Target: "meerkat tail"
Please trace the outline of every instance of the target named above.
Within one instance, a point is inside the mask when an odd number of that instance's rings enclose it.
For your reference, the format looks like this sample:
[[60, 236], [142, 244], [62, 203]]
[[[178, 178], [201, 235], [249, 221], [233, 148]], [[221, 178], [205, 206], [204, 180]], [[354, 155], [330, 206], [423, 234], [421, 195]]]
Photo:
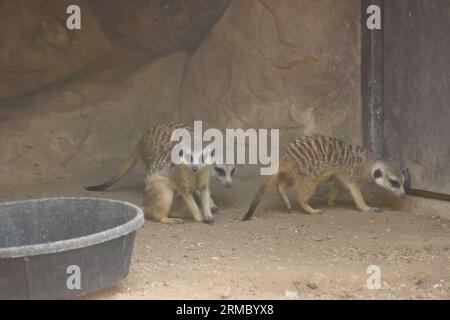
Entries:
[[407, 195], [419, 197], [427, 198], [445, 201], [450, 201], [450, 195], [446, 194], [440, 193], [424, 190], [412, 188], [406, 188], [405, 191]]
[[89, 186], [85, 187], [86, 190], [91, 191], [100, 191], [104, 190], [108, 188], [114, 184], [120, 179], [132, 168], [133, 168], [136, 163], [139, 159], [139, 154], [138, 150], [134, 150], [130, 155], [126, 161], [121, 167], [117, 173], [108, 181], [102, 184], [93, 186]]
[[250, 207], [247, 212], [242, 219], [243, 221], [251, 219], [252, 216], [255, 210], [262, 198], [265, 193], [271, 184], [278, 178], [278, 174], [274, 174], [276, 175], [269, 176], [263, 183], [259, 189]]

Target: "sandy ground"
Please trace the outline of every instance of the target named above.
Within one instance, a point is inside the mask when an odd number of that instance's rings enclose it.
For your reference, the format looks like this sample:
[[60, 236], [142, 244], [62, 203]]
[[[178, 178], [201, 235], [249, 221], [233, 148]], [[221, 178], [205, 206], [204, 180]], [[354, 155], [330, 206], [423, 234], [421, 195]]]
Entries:
[[[222, 207], [213, 225], [188, 222], [181, 225], [166, 225], [147, 221], [137, 234], [130, 275], [111, 289], [86, 297], [90, 299], [239, 299], [374, 299], [450, 299], [450, 221], [444, 218], [448, 211], [441, 214], [435, 210], [420, 212], [386, 210], [377, 214], [367, 214], [355, 210], [352, 203], [341, 203], [330, 209], [319, 204], [326, 212], [318, 215], [306, 215], [299, 210], [292, 214], [284, 212], [280, 203], [272, 205], [262, 202], [253, 221], [243, 222], [239, 220], [249, 203], [240, 201], [225, 203], [217, 201]], [[1, 190], [0, 200], [8, 200], [60, 195], [91, 195], [126, 200], [137, 204], [141, 203], [141, 193], [139, 185], [123, 186], [112, 191], [93, 194], [85, 191], [76, 183], [61, 180], [19, 188]], [[366, 285], [368, 276], [367, 269], [371, 265], [378, 265], [381, 271], [381, 289], [369, 290]]]

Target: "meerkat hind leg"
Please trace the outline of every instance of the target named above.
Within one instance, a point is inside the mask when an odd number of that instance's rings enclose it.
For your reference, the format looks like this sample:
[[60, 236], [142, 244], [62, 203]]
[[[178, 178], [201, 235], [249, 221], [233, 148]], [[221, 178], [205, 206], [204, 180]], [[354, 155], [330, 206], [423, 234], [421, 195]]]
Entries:
[[315, 209], [311, 207], [308, 203], [308, 202], [310, 198], [313, 194], [315, 190], [316, 185], [311, 184], [310, 186], [299, 188], [298, 202], [303, 209], [308, 213], [311, 214], [315, 214], [322, 213], [322, 210]]
[[282, 182], [279, 182], [277, 186], [279, 195], [285, 206], [290, 213], [292, 213], [292, 208], [288, 197], [286, 191], [286, 184]]
[[174, 191], [170, 188], [162, 183], [160, 183], [153, 181], [146, 185], [144, 197], [143, 210], [146, 218], [162, 223], [177, 224], [184, 223], [184, 220], [179, 218], [168, 218], [170, 209], [172, 205], [174, 196]]
[[173, 224], [183, 224], [185, 221], [183, 219], [179, 218], [172, 218], [169, 217], [165, 218], [161, 218], [158, 222], [162, 223]]

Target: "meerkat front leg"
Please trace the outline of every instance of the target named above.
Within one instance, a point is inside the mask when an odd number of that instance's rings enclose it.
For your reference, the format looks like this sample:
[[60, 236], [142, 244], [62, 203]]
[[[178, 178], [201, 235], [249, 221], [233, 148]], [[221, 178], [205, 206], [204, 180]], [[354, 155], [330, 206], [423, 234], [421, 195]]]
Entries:
[[[219, 210], [219, 208], [214, 201], [212, 197], [210, 197], [210, 209], [212, 213], [217, 213]], [[198, 206], [202, 206], [201, 196], [200, 195], [200, 191], [198, 190], [196, 190], [193, 195], [196, 202]]]
[[211, 206], [210, 202], [211, 198], [210, 193], [209, 186], [205, 186], [200, 189], [203, 216], [206, 223], [211, 224], [215, 221], [211, 213]]
[[349, 184], [348, 187], [353, 198], [358, 208], [359, 209], [366, 212], [380, 212], [383, 210], [380, 208], [370, 207], [366, 204], [362, 195], [360, 187], [354, 184]]
[[197, 204], [194, 199], [193, 194], [189, 193], [182, 193], [181, 195], [184, 200], [186, 203], [192, 215], [194, 220], [197, 222], [202, 222], [202, 215], [200, 210]]

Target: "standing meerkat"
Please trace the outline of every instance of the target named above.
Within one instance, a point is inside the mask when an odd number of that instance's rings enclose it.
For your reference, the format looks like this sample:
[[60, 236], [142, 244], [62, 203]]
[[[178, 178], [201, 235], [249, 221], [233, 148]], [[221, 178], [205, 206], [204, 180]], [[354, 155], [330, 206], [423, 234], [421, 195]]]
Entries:
[[[111, 179], [100, 185], [88, 186], [84, 188], [89, 191], [102, 191], [110, 187], [116, 183], [130, 171], [135, 166], [138, 161], [142, 161], [148, 171], [154, 160], [154, 158], [162, 153], [167, 152], [166, 147], [171, 145], [170, 137], [172, 131], [178, 128], [188, 128], [190, 132], [192, 130], [182, 123], [175, 123], [170, 122], [158, 124], [154, 127], [147, 130], [142, 137], [138, 144], [115, 174], [111, 178]], [[227, 188], [231, 187], [233, 183], [233, 177], [236, 172], [237, 168], [235, 164], [219, 164], [213, 163], [211, 173], [214, 178]], [[214, 213], [218, 212], [219, 208], [211, 197], [210, 201], [211, 211]], [[198, 191], [194, 195], [198, 204], [201, 204], [200, 195]]]
[[[298, 203], [308, 213], [312, 214], [322, 212], [311, 207], [308, 203], [318, 184], [333, 177], [338, 179], [342, 184], [348, 188], [358, 208], [363, 211], [370, 212], [378, 212], [382, 209], [370, 207], [365, 203], [361, 191], [362, 185], [369, 182], [374, 182], [383, 189], [402, 198], [405, 194], [403, 186], [404, 182], [404, 176], [400, 167], [391, 162], [378, 159], [375, 154], [361, 147], [347, 144], [340, 140], [326, 136], [315, 135], [302, 137], [290, 144], [280, 158], [278, 173], [267, 178], [263, 183], [243, 219], [244, 220], [250, 219], [263, 196], [272, 182], [276, 181], [280, 197], [288, 210], [292, 210], [285, 190], [294, 185], [298, 185]], [[335, 186], [330, 193], [329, 204], [332, 205], [337, 195], [337, 190]]]
[[[173, 131], [177, 129], [187, 129], [192, 135], [192, 130], [183, 124], [170, 122], [157, 125], [147, 130], [126, 162], [114, 176], [107, 182], [100, 185], [85, 187], [91, 191], [98, 191], [106, 189], [115, 183], [135, 165], [140, 158], [144, 163], [146, 170], [145, 188], [144, 192], [143, 209], [146, 218], [163, 223], [182, 223], [183, 219], [175, 218], [169, 218], [169, 212], [172, 205], [175, 193], [179, 194], [185, 201], [195, 221], [199, 222], [203, 221], [210, 224], [214, 221], [211, 211], [209, 184], [212, 166], [203, 164], [203, 149], [201, 154], [187, 153], [180, 152], [180, 157], [186, 160], [184, 164], [174, 165], [171, 158], [172, 149], [177, 143], [170, 140]], [[202, 209], [201, 211], [194, 199], [193, 194], [199, 191]]]

